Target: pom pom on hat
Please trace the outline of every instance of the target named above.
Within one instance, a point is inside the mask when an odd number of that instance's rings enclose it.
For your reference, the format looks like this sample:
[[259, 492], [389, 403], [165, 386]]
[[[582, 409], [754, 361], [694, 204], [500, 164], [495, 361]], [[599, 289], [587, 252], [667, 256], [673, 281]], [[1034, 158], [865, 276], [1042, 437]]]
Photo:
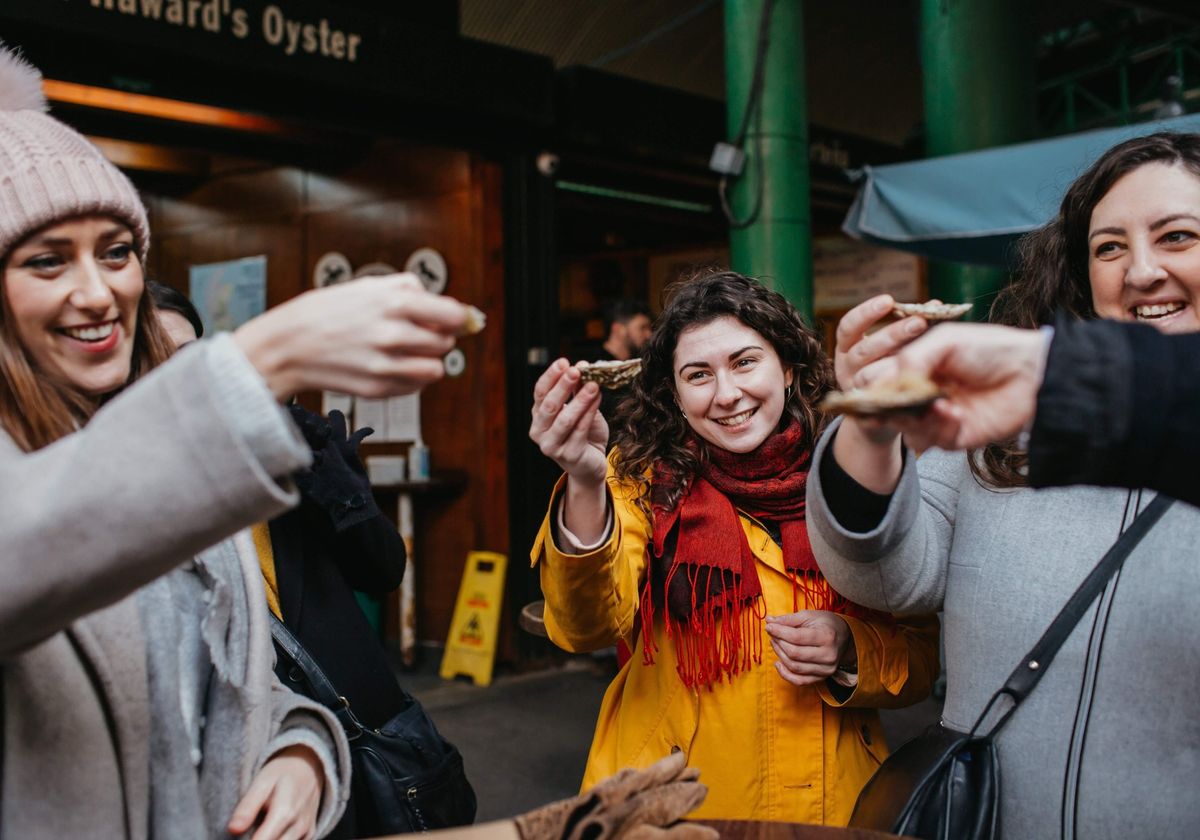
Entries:
[[6, 48], [0, 41], [0, 111], [14, 111], [31, 110], [47, 112], [49, 107], [42, 88], [42, 75], [36, 68], [15, 52]]
[[51, 224], [86, 215], [112, 216], [128, 225], [133, 233], [135, 246], [144, 266], [149, 246], [149, 227], [146, 211], [132, 182], [81, 134], [45, 113], [47, 105], [41, 86], [41, 72], [0, 42], [0, 259], [6, 258], [13, 247], [38, 230]]

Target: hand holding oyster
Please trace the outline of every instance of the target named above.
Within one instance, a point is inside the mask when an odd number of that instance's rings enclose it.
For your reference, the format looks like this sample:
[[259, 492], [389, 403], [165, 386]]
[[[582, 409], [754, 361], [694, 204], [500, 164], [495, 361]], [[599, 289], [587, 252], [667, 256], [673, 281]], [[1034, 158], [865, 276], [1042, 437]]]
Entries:
[[912, 374], [902, 374], [897, 378], [873, 383], [866, 387], [828, 393], [819, 405], [820, 410], [833, 415], [842, 414], [855, 417], [881, 417], [898, 414], [919, 414], [926, 410], [936, 399], [945, 396], [945, 392], [937, 385], [926, 377]]
[[919, 316], [930, 322], [946, 321], [960, 318], [973, 308], [973, 303], [952, 304], [935, 301], [921, 303], [895, 303], [893, 311], [896, 318], [903, 318], [913, 316]]
[[578, 362], [576, 366], [583, 382], [596, 382], [601, 388], [614, 389], [622, 387], [630, 383], [641, 372], [641, 358], [622, 361], [617, 360], [589, 362], [585, 361]]

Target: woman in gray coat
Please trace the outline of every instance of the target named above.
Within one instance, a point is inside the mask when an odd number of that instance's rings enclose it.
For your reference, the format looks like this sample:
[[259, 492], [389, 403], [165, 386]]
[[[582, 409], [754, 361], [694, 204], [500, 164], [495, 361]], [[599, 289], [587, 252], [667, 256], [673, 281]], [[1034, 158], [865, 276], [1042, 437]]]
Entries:
[[241, 327], [166, 360], [168, 345], [144, 290], [142, 268], [150, 241], [146, 213], [131, 183], [79, 134], [45, 114], [38, 72], [7, 52], [0, 54], [0, 543], [0, 836], [11, 837], [197, 838], [249, 834], [258, 840], [319, 836], [334, 825], [345, 803], [349, 759], [341, 727], [326, 710], [281, 687], [273, 678], [271, 642], [257, 556], [245, 526], [270, 518], [298, 502], [289, 476], [312, 457], [278, 401], [300, 389], [336, 388], [376, 396], [412, 390], [441, 376], [441, 361], [466, 317], [461, 304], [423, 292], [414, 278], [378, 278], [302, 296]]
[[[831, 426], [817, 448], [807, 501], [813, 548], [823, 572], [841, 593], [871, 607], [905, 613], [942, 610], [948, 683], [943, 725], [965, 732], [1092, 568], [1153, 494], [1148, 492], [1091, 488], [1029, 490], [1024, 448], [1015, 440], [969, 453], [928, 452], [917, 459], [903, 447], [895, 427], [848, 418]], [[1001, 830], [1005, 838], [1104, 838], [1192, 836], [1200, 822], [1200, 805], [1189, 784], [1200, 767], [1200, 724], [1194, 712], [1195, 685], [1200, 674], [1200, 615], [1194, 607], [1200, 591], [1200, 511], [1177, 504], [1150, 532], [1067, 640], [1037, 687], [1000, 732]], [[992, 316], [1009, 325], [1033, 327], [1052, 321], [1056, 310], [1081, 318], [1105, 317], [1148, 323], [1167, 333], [1200, 330], [1200, 135], [1158, 135], [1129, 141], [1109, 151], [1067, 191], [1058, 217], [1026, 243], [1024, 276], [1003, 293]], [[926, 326], [919, 320], [903, 321], [868, 335], [865, 330], [892, 308], [890, 298], [876, 298], [852, 310], [838, 327], [838, 383], [850, 388], [864, 366], [892, 352]]]

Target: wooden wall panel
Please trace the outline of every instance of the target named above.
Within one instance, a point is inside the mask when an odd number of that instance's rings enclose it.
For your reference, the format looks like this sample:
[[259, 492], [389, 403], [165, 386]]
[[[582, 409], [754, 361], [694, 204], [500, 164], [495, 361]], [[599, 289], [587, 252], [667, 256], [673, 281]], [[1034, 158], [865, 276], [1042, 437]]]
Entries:
[[[276, 305], [310, 288], [313, 268], [320, 255], [332, 250], [345, 254], [354, 266], [383, 261], [400, 269], [416, 247], [435, 247], [446, 257], [449, 279], [447, 293], [480, 307], [488, 314], [488, 329], [459, 343], [468, 363], [462, 376], [440, 382], [422, 393], [422, 428], [434, 470], [459, 470], [467, 477], [460, 493], [419, 495], [415, 501], [418, 634], [421, 639], [445, 641], [467, 552], [473, 549], [508, 551], [508, 527], [502, 219], [499, 168], [463, 152], [384, 144], [369, 154], [348, 154], [344, 170], [317, 172], [269, 165], [220, 175], [184, 193], [147, 195], [155, 237], [149, 271], [161, 280], [186, 291], [189, 265], [266, 254], [268, 258], [268, 305]], [[404, 453], [408, 445], [368, 441], [363, 453]], [[318, 395], [302, 395], [304, 404], [317, 407]], [[512, 649], [504, 638], [501, 652]]]

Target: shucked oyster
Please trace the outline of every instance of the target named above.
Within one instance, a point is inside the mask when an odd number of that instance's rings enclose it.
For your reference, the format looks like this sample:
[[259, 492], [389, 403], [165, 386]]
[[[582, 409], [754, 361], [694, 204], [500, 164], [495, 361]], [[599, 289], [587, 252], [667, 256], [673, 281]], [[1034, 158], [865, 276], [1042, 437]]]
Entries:
[[924, 377], [911, 374], [902, 374], [895, 379], [877, 382], [867, 387], [849, 390], [844, 392], [835, 391], [828, 393], [818, 407], [827, 414], [842, 414], [858, 417], [870, 417], [901, 413], [919, 414], [945, 393], [936, 384]]
[[916, 315], [924, 318], [929, 321], [941, 321], [957, 319], [965, 314], [973, 308], [973, 303], [954, 304], [927, 302], [925, 303], [896, 303], [893, 310], [896, 317], [902, 318]]
[[462, 335], [472, 335], [480, 332], [486, 327], [486, 314], [475, 306], [467, 304], [462, 304], [465, 310], [466, 320], [461, 332]]
[[609, 360], [592, 362], [580, 361], [576, 366], [579, 370], [583, 381], [595, 382], [601, 387], [611, 389], [623, 387], [632, 381], [641, 372], [641, 359], [631, 359], [625, 361]]

